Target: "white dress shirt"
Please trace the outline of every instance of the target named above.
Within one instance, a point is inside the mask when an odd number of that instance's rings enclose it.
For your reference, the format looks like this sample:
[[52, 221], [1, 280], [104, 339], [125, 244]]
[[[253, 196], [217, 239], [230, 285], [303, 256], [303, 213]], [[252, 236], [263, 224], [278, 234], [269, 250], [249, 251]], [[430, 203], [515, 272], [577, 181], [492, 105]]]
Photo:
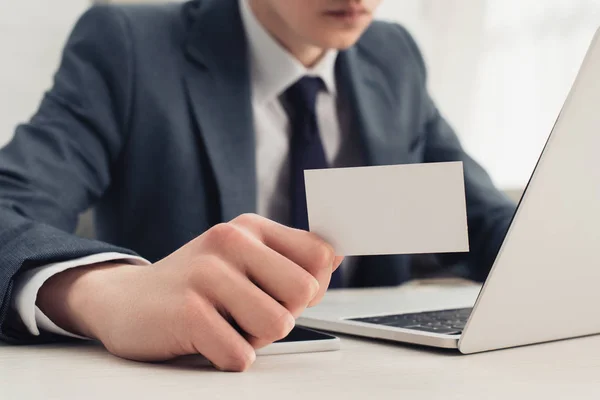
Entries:
[[[257, 174], [258, 179], [257, 198], [258, 214], [284, 224], [288, 222], [290, 213], [289, 188], [289, 147], [291, 132], [289, 119], [280, 100], [283, 93], [303, 76], [318, 76], [324, 81], [326, 90], [321, 92], [317, 99], [317, 115], [322, 141], [329, 165], [340, 167], [354, 165], [361, 160], [358, 141], [350, 135], [347, 107], [338, 100], [335, 76], [335, 64], [338, 52], [330, 49], [313, 68], [307, 69], [275, 40], [257, 20], [246, 0], [239, 0], [242, 19], [248, 42], [251, 72], [252, 102], [255, 123]], [[63, 262], [46, 265], [27, 272], [17, 280], [13, 305], [31, 334], [38, 335], [40, 329], [62, 335], [77, 337], [54, 324], [36, 305], [37, 294], [42, 285], [52, 276], [72, 268], [110, 261], [146, 265], [151, 263], [142, 258], [116, 253], [104, 253]]]

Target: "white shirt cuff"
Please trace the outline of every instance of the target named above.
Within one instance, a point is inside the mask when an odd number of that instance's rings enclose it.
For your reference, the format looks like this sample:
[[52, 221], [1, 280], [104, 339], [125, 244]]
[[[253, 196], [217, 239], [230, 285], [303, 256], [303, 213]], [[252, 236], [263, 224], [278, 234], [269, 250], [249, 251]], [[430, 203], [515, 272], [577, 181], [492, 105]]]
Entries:
[[143, 258], [119, 253], [102, 253], [67, 261], [49, 264], [27, 271], [15, 282], [15, 295], [13, 298], [13, 306], [19, 315], [27, 329], [32, 335], [39, 336], [41, 329], [45, 331], [65, 336], [82, 339], [88, 339], [69, 332], [61, 328], [54, 323], [37, 307], [36, 302], [38, 293], [43, 284], [51, 277], [72, 268], [80, 267], [110, 261], [119, 261], [125, 263], [137, 265], [150, 265], [151, 263]]

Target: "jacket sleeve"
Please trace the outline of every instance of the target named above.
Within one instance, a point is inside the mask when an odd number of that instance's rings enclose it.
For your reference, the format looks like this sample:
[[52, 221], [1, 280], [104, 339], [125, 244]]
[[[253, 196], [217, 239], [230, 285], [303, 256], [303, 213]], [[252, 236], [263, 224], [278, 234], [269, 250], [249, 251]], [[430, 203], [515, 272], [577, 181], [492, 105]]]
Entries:
[[126, 138], [132, 94], [133, 51], [128, 40], [126, 20], [115, 7], [99, 6], [91, 9], [81, 17], [68, 40], [52, 89], [45, 95], [37, 112], [28, 123], [18, 126], [11, 142], [0, 151], [0, 340], [16, 343], [54, 340], [53, 336], [43, 335], [35, 338], [26, 330], [11, 306], [14, 294], [14, 281], [24, 272], [41, 265], [107, 252], [134, 254], [130, 251], [97, 241], [87, 240], [73, 235], [80, 213], [87, 209], [104, 193], [111, 180], [111, 169], [120, 156]]
[[463, 149], [455, 132], [440, 113], [430, 96], [426, 92], [426, 67], [422, 56], [414, 40], [404, 28], [400, 27], [412, 53], [418, 62], [425, 94], [423, 98], [423, 105], [425, 120], [424, 134], [422, 139], [424, 148], [424, 162], [463, 161], [470, 248], [469, 253], [459, 254], [445, 254], [435, 257], [443, 264], [448, 266], [460, 263], [467, 267], [468, 278], [484, 282], [491, 268], [511, 222], [515, 211], [515, 204], [496, 188], [486, 171], [470, 156]]

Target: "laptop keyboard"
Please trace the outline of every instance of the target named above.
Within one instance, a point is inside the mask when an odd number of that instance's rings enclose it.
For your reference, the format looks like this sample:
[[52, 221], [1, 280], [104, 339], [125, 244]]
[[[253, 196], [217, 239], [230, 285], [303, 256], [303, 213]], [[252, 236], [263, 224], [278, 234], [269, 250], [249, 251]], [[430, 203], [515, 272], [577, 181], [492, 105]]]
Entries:
[[462, 333], [472, 309], [473, 308], [465, 308], [461, 309], [456, 309], [406, 314], [388, 315], [373, 317], [350, 319], [352, 321], [375, 324], [427, 332], [443, 334], [458, 334]]

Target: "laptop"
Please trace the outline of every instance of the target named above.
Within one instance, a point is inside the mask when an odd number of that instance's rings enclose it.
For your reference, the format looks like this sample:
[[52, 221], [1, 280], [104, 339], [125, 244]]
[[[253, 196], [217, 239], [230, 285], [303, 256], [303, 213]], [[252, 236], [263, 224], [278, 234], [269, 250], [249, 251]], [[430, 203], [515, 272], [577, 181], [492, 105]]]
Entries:
[[307, 310], [298, 321], [298, 325], [335, 332], [443, 348], [454, 348], [466, 354], [590, 335], [600, 332], [600, 29], [594, 38], [571, 90], [535, 168], [487, 279], [483, 285], [411, 285], [390, 289], [329, 291], [321, 305]]

